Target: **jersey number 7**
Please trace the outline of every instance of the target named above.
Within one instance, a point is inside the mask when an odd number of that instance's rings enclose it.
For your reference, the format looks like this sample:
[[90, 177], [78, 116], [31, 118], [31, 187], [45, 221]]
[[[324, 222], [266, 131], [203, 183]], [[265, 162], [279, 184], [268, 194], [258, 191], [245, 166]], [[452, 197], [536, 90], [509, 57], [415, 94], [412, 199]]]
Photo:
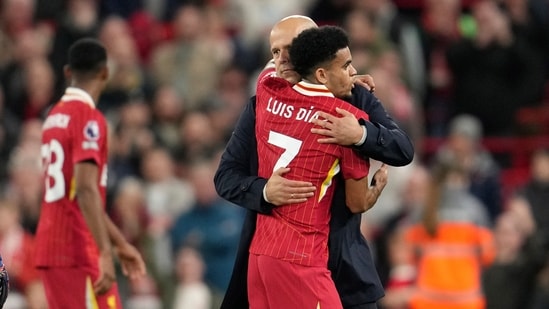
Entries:
[[290, 163], [297, 155], [302, 145], [302, 141], [286, 135], [272, 131], [269, 131], [269, 137], [268, 142], [285, 150], [277, 161], [273, 168], [273, 172], [282, 167], [287, 167]]

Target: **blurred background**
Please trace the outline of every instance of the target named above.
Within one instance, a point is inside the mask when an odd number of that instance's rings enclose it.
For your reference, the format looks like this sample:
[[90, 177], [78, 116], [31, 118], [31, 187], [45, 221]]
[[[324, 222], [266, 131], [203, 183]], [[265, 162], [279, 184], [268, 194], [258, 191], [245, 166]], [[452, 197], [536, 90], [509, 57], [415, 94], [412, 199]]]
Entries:
[[[268, 38], [273, 23], [290, 14], [308, 15], [320, 25], [340, 25], [350, 34], [353, 63], [360, 74], [372, 74], [376, 85], [375, 93], [391, 116], [412, 138], [417, 153], [412, 165], [389, 169], [390, 182], [373, 210], [364, 215], [363, 233], [371, 244], [387, 294], [380, 308], [407, 308], [410, 297], [402, 287], [412, 287], [422, 268], [400, 248], [413, 244], [406, 231], [415, 225], [414, 214], [436, 210], [446, 202], [432, 190], [435, 184], [462, 189], [464, 212], [476, 208], [475, 223], [486, 228], [495, 241], [493, 256], [480, 266], [482, 277], [495, 266], [508, 266], [522, 260], [527, 244], [541, 238], [534, 246], [538, 263], [525, 280], [533, 293], [518, 295], [519, 308], [549, 308], [549, 282], [546, 240], [549, 228], [549, 1], [543, 0], [208, 0], [0, 0], [0, 251], [10, 272], [12, 291], [5, 308], [46, 308], [42, 286], [33, 267], [33, 238], [40, 210], [41, 187], [40, 129], [46, 112], [61, 96], [66, 86], [62, 71], [69, 45], [81, 37], [92, 36], [101, 40], [108, 50], [111, 77], [98, 105], [110, 122], [110, 154], [107, 210], [129, 240], [142, 251], [148, 266], [148, 276], [137, 282], [127, 282], [121, 274], [118, 278], [126, 308], [170, 308], [187, 309], [218, 308], [228, 283], [240, 234], [243, 210], [218, 198], [212, 180], [221, 154], [244, 105], [254, 93], [256, 76], [270, 58]], [[488, 292], [494, 282], [478, 278], [476, 282]], [[453, 173], [433, 173], [450, 165]], [[516, 250], [505, 251], [510, 237]]]

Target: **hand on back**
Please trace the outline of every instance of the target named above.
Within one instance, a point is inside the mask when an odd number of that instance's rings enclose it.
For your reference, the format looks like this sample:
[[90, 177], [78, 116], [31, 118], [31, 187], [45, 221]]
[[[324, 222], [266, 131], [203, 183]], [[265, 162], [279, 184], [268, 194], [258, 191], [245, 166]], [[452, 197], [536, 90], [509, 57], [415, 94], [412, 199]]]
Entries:
[[314, 195], [315, 188], [312, 183], [303, 181], [298, 181], [286, 179], [283, 175], [289, 172], [290, 168], [283, 167], [273, 172], [272, 176], [269, 178], [265, 187], [265, 194], [268, 201], [272, 204], [277, 206], [289, 204], [301, 203], [306, 201], [306, 200]]

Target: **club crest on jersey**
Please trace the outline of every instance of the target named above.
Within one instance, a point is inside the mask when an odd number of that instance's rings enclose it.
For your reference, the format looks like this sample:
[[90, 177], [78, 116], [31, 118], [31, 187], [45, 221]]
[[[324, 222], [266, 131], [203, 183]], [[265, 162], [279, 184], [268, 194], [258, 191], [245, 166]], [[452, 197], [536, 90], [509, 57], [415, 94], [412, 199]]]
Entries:
[[100, 135], [99, 126], [96, 120], [89, 120], [84, 129], [84, 135], [86, 139], [87, 140], [92, 141], [96, 141], [99, 139]]

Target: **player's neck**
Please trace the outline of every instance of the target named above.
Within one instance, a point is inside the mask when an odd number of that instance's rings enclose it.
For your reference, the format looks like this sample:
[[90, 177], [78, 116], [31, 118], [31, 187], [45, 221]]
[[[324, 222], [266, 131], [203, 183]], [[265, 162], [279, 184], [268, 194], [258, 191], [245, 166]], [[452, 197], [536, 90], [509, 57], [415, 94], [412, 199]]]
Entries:
[[310, 81], [310, 80], [306, 78], [302, 78], [301, 81], [302, 82], [309, 83], [310, 84], [314, 84], [314, 83]]
[[101, 84], [98, 83], [93, 81], [88, 81], [90, 82], [74, 82], [69, 86], [81, 89], [86, 92], [90, 95], [94, 102], [98, 102], [101, 93], [103, 88]]
[[317, 77], [311, 76], [306, 76], [308, 77], [303, 77], [301, 81], [306, 82], [304, 83], [315, 84], [320, 84], [318, 85], [322, 84], [315, 78]]

